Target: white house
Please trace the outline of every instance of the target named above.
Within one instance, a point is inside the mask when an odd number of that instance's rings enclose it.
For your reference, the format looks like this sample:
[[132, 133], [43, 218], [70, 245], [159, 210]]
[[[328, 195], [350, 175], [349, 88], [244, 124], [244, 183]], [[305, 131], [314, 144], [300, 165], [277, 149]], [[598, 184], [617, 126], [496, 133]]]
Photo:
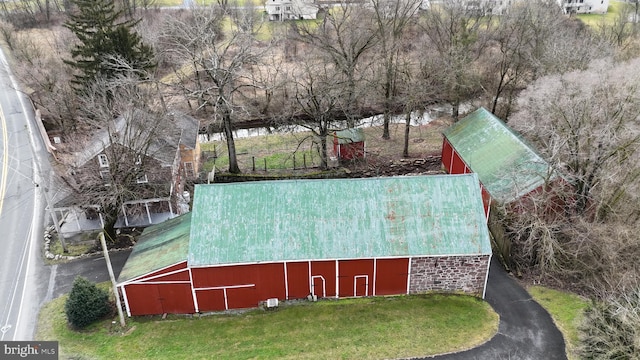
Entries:
[[316, 19], [319, 7], [314, 0], [266, 0], [265, 5], [265, 9], [271, 21], [297, 20], [310, 19]]
[[568, 14], [575, 13], [594, 13], [603, 14], [607, 12], [609, 4], [609, 0], [558, 0], [558, 2], [561, 6], [564, 12]]

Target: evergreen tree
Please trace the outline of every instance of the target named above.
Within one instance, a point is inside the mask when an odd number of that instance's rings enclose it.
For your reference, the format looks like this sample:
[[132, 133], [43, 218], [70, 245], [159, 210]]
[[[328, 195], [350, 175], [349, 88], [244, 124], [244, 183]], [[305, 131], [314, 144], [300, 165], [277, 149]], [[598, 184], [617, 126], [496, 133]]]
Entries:
[[97, 78], [112, 79], [125, 71], [131, 71], [114, 65], [110, 59], [118, 59], [141, 74], [155, 67], [153, 49], [142, 42], [141, 38], [133, 28], [139, 21], [129, 20], [118, 22], [122, 15], [122, 11], [116, 11], [114, 0], [72, 0], [76, 11], [72, 12], [64, 25], [77, 36], [79, 43], [72, 49], [71, 53], [73, 60], [64, 61], [77, 70], [74, 81], [78, 90], [83, 89]]
[[93, 322], [107, 315], [111, 312], [111, 306], [109, 302], [107, 292], [99, 288], [94, 284], [82, 277], [78, 276], [73, 282], [73, 286], [65, 305], [65, 311], [68, 321], [74, 328], [81, 329], [89, 325]]

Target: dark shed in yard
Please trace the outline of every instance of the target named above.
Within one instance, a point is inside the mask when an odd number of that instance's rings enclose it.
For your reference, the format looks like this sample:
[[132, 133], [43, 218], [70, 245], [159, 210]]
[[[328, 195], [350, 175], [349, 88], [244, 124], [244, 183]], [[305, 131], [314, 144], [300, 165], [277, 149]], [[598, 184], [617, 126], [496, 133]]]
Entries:
[[[203, 312], [256, 307], [260, 302], [274, 298], [281, 300], [305, 298], [309, 295], [336, 298], [417, 293], [428, 291], [461, 291], [483, 297], [492, 253], [476, 174], [455, 176], [424, 176], [354, 179], [278, 181], [203, 185], [196, 186], [192, 213], [172, 220], [177, 230], [156, 230], [156, 226], [145, 230], [145, 237], [137, 244], [120, 277], [118, 286], [123, 294], [129, 315]], [[174, 258], [161, 248], [173, 247]], [[163, 258], [162, 262], [145, 257]], [[190, 221], [190, 228], [183, 225]]]
[[360, 159], [365, 157], [365, 137], [363, 129], [359, 128], [352, 128], [339, 131], [333, 132], [333, 150], [336, 157], [340, 160], [351, 160]]
[[547, 183], [555, 179], [556, 175], [547, 162], [538, 155], [522, 138], [502, 121], [484, 108], [479, 108], [445, 130], [442, 151], [442, 162], [448, 173], [453, 174], [476, 173], [481, 183], [482, 193], [485, 211], [487, 217], [492, 200], [506, 205], [514, 202], [539, 189]]

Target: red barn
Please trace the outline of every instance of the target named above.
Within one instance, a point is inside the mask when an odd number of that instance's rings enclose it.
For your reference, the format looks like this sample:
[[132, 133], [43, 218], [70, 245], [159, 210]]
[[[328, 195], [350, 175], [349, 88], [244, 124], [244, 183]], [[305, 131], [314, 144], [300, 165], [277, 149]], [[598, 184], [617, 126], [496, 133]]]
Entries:
[[312, 295], [322, 298], [337, 298], [418, 293], [428, 291], [461, 291], [484, 297], [491, 255], [491, 250], [476, 174], [456, 176], [424, 176], [352, 179], [273, 181], [226, 184], [197, 185], [194, 196], [193, 212], [145, 230], [120, 274], [118, 287], [122, 294], [128, 315], [205, 312], [255, 307], [267, 299], [300, 299]]
[[531, 193], [540, 189], [549, 181], [557, 178], [548, 163], [539, 156], [524, 140], [504, 123], [484, 108], [479, 108], [444, 131], [444, 137], [442, 151], [442, 163], [449, 174], [477, 173], [481, 184], [483, 202], [487, 216], [492, 200], [504, 204], [508, 204], [520, 199]]
[[340, 160], [351, 160], [363, 158], [365, 157], [365, 140], [364, 131], [358, 127], [335, 132], [333, 133], [333, 150], [336, 157]]

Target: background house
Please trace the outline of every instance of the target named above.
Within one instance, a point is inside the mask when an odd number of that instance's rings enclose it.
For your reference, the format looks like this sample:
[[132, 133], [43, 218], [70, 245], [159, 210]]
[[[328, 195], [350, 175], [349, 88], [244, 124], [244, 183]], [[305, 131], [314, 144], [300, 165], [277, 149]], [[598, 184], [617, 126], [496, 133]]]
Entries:
[[[562, 8], [563, 12], [567, 14], [578, 13], [596, 13], [603, 14], [607, 12], [609, 4], [609, 0], [556, 0], [558, 5]], [[502, 14], [509, 10], [509, 7], [528, 0], [462, 0], [462, 4], [466, 6], [469, 10], [478, 11], [484, 14]], [[448, 0], [424, 0], [421, 7], [428, 10], [431, 6], [435, 6]]]
[[491, 255], [491, 249], [476, 174], [456, 176], [426, 176], [379, 178], [283, 181], [196, 185], [193, 211], [163, 224], [147, 228], [123, 268], [117, 283], [129, 315], [202, 312], [255, 307], [261, 302], [271, 298], [283, 300], [305, 298], [309, 295], [336, 298], [418, 293], [428, 291], [459, 291], [484, 296]]
[[594, 13], [603, 14], [607, 13], [609, 5], [609, 0], [558, 0], [558, 2], [562, 8], [564, 12], [568, 14], [577, 13]]
[[544, 185], [557, 178], [547, 162], [538, 155], [524, 140], [503, 122], [482, 106], [445, 130], [442, 151], [442, 163], [448, 173], [453, 174], [476, 173], [480, 181], [485, 211], [488, 215], [492, 201], [496, 201], [502, 204], [512, 203], [539, 189]]
[[319, 7], [314, 0], [266, 0], [264, 7], [270, 21], [298, 20], [309, 19], [316, 19]]

